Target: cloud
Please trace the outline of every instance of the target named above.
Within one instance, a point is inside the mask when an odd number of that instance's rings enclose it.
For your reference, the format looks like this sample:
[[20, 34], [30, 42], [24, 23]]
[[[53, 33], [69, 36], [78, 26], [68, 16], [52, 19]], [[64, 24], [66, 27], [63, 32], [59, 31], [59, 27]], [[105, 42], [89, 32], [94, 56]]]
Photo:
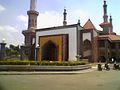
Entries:
[[62, 25], [62, 20], [63, 20], [61, 15], [58, 13], [54, 11], [47, 11], [43, 13], [41, 13], [39, 14], [38, 21], [38, 28], [41, 28], [50, 27]]
[[75, 16], [84, 18], [84, 17], [88, 16], [88, 13], [85, 11], [78, 9], [73, 12]]
[[88, 19], [89, 13], [86, 11], [84, 11], [80, 9], [77, 9], [73, 11], [69, 14], [71, 15], [69, 18], [71, 23], [74, 23], [72, 22], [77, 23], [78, 19], [80, 19], [80, 21], [81, 25], [85, 23]]
[[6, 32], [4, 33], [8, 32], [10, 33], [14, 32], [18, 32], [18, 31], [15, 27], [8, 25], [2, 25], [4, 26], [0, 26], [0, 31], [2, 32]]
[[[62, 24], [62, 20], [63, 20], [61, 15], [58, 13], [54, 11], [47, 11], [43, 13], [39, 13], [39, 15], [37, 21], [38, 25], [37, 23], [38, 27], [37, 25], [38, 28], [43, 28], [57, 26]], [[20, 15], [17, 17], [18, 21], [19, 21], [23, 23], [23, 25], [27, 27], [28, 25], [28, 16], [26, 15]]]
[[6, 10], [6, 8], [1, 5], [0, 6], [0, 13]]
[[18, 17], [17, 15], [17, 20], [23, 23], [23, 24], [26, 28], [28, 24], [28, 16], [26, 15], [19, 15]]
[[19, 30], [13, 26], [7, 25], [2, 25], [4, 26], [0, 26], [0, 43], [4, 37], [6, 41], [4, 41], [8, 43], [6, 44], [19, 44], [20, 39], [19, 41], [20, 37], [19, 39]]

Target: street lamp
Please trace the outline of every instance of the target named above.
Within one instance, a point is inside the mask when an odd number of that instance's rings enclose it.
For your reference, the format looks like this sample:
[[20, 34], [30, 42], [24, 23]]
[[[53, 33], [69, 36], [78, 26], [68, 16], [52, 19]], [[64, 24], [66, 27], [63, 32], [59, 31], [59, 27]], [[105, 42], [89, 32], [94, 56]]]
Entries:
[[0, 44], [0, 59], [3, 60], [5, 59], [6, 55], [6, 51], [5, 47], [6, 43], [5, 44], [5, 39], [2, 39], [2, 42]]
[[39, 65], [38, 60], [38, 54], [40, 47], [38, 43], [35, 49], [35, 56], [36, 64]]
[[2, 43], [5, 43], [5, 38], [3, 38], [2, 41]]
[[78, 55], [76, 56], [77, 60], [80, 60], [81, 56], [82, 55]]

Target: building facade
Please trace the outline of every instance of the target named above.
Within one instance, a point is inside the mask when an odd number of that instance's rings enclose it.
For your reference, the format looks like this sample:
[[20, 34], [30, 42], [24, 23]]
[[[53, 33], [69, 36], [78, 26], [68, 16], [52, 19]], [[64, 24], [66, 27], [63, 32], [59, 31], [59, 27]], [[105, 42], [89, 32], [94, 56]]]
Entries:
[[[34, 46], [33, 48], [29, 48], [30, 51], [34, 50], [33, 51], [36, 53], [32, 54], [36, 60], [36, 58], [39, 60], [59, 61], [76, 61], [80, 59], [85, 59], [89, 61], [87, 62], [99, 62], [97, 61], [109, 62], [112, 58], [117, 61], [120, 61], [120, 56], [119, 58], [120, 50], [120, 36], [113, 32], [112, 17], [111, 15], [109, 21], [108, 20], [107, 9], [107, 5], [105, 0], [104, 0], [103, 9], [103, 21], [100, 25], [100, 27], [104, 30], [97, 30], [94, 25], [90, 19], [86, 22], [84, 26], [81, 26], [80, 24], [80, 20], [78, 20], [77, 24], [67, 25], [67, 14], [66, 9], [64, 9], [63, 16], [63, 26], [50, 27], [46, 28], [36, 29], [37, 25], [37, 17], [39, 13], [36, 11], [35, 10], [36, 0], [31, 0], [31, 8], [29, 12], [28, 10], [29, 21], [28, 26], [28, 30], [24, 31], [23, 32], [23, 33], [25, 37], [25, 47], [30, 46]], [[27, 54], [31, 57], [31, 53]], [[35, 43], [32, 43], [33, 41], [34, 38]]]

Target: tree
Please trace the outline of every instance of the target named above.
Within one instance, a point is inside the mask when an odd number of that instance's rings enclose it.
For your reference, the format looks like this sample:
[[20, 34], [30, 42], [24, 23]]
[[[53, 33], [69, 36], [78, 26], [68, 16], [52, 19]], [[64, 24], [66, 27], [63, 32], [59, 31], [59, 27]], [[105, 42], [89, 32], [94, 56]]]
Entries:
[[9, 47], [6, 47], [6, 54], [7, 58], [11, 59], [12, 58], [19, 58], [20, 54], [20, 50], [19, 45], [15, 46], [11, 44]]

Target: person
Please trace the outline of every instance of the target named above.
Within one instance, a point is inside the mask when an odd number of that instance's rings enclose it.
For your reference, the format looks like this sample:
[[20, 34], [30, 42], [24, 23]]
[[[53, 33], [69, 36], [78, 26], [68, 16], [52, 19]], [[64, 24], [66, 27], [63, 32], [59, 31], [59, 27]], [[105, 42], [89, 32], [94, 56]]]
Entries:
[[102, 71], [102, 67], [101, 64], [98, 64], [98, 71]]
[[113, 69], [116, 70], [120, 70], [120, 65], [118, 64], [116, 64], [116, 61], [113, 66]]
[[110, 68], [108, 63], [105, 63], [105, 70], [110, 70]]

